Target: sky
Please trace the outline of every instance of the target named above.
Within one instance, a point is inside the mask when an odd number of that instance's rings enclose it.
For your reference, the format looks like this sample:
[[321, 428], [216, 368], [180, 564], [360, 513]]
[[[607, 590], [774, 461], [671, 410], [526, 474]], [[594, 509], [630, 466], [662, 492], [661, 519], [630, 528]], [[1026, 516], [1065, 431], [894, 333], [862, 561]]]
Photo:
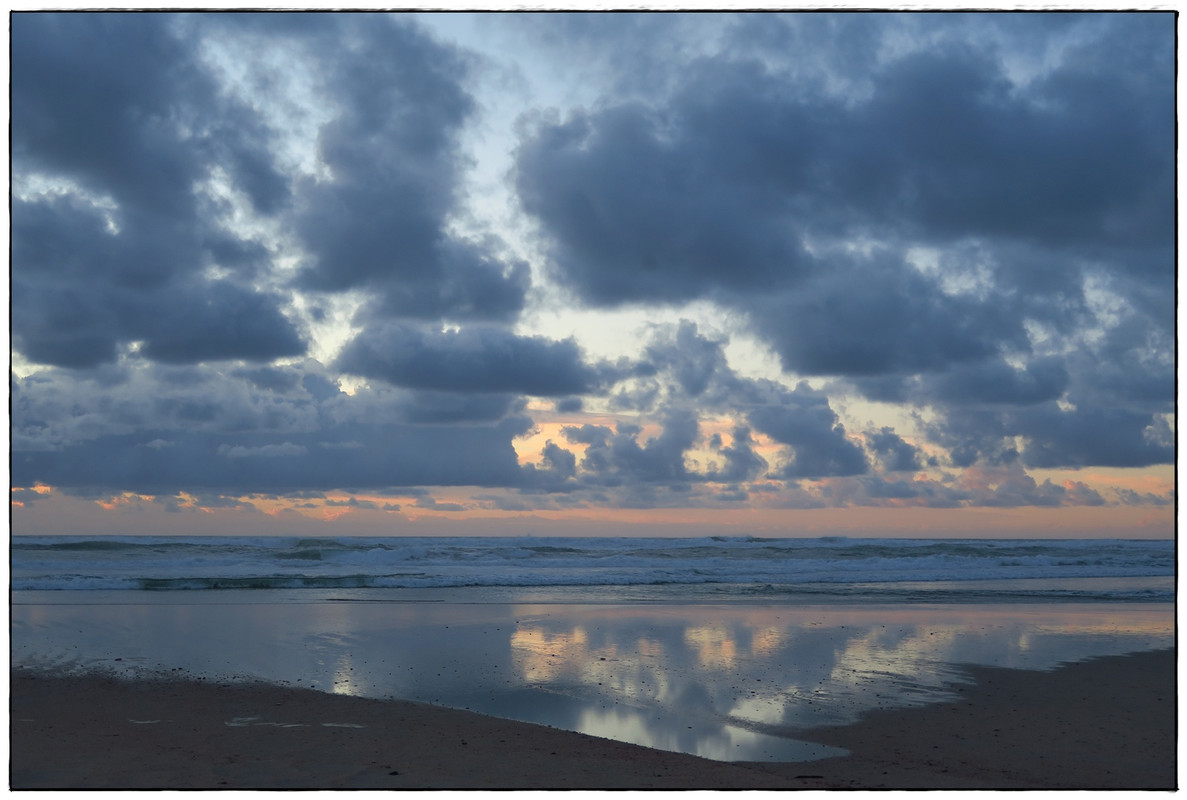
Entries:
[[1175, 355], [1175, 21], [1172, 13], [791, 13], [127, 14], [17, 13], [11, 17], [11, 521], [14, 534], [1118, 536], [1174, 535]]

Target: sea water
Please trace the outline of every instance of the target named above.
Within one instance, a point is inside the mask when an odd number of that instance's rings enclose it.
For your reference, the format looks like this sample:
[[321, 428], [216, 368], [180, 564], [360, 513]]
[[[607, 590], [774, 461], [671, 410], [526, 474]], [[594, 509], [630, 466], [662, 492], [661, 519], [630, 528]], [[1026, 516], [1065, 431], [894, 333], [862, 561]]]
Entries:
[[235, 590], [319, 589], [554, 588], [551, 599], [612, 600], [622, 596], [685, 600], [689, 595], [724, 600], [738, 597], [835, 599], [856, 596], [913, 601], [1011, 598], [1169, 601], [1173, 599], [1174, 542], [1150, 540], [1008, 540], [904, 539], [620, 538], [398, 538], [124, 537], [18, 536], [11, 539], [11, 574], [13, 590]]
[[959, 694], [965, 663], [1047, 670], [1067, 661], [1174, 646], [1174, 545], [1165, 541], [946, 540], [880, 539], [375, 538], [319, 539], [233, 537], [61, 537], [12, 538], [12, 663], [15, 668], [183, 675], [221, 680], [259, 680], [332, 692], [430, 702], [724, 760], [808, 760], [837, 752], [796, 737], [805, 727], [850, 722], [866, 710], [947, 700]]

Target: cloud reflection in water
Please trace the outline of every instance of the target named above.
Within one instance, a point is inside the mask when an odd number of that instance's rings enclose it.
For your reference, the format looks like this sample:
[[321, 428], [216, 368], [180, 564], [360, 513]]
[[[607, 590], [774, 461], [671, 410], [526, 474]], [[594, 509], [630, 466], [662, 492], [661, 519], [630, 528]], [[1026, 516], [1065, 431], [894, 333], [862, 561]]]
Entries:
[[945, 699], [962, 663], [1045, 669], [1066, 661], [1173, 645], [1173, 607], [1168, 604], [887, 605], [883, 606], [539, 605], [452, 603], [226, 603], [105, 604], [104, 602], [12, 605], [13, 665], [178, 667], [194, 674], [255, 678], [349, 694], [430, 702], [723, 760], [803, 760], [829, 753], [794, 739], [797, 729], [850, 721], [866, 710]]
[[[1015, 606], [925, 606], [866, 608], [679, 607], [682, 615], [672, 608], [600, 607], [581, 609], [582, 623], [575, 626], [566, 614], [544, 616], [523, 624], [512, 639], [513, 659], [525, 684], [539, 690], [592, 701], [604, 708], [588, 708], [569, 726], [587, 733], [717, 758], [780, 758], [765, 734], [788, 734], [797, 729], [851, 721], [870, 708], [912, 705], [951, 697], [950, 687], [964, 679], [956, 664], [969, 663], [1047, 669], [1063, 661], [1170, 645], [1170, 615], [1165, 608], [1074, 605], [1033, 607]], [[586, 630], [593, 627], [601, 634], [595, 644]], [[643, 625], [648, 635], [635, 635]]]

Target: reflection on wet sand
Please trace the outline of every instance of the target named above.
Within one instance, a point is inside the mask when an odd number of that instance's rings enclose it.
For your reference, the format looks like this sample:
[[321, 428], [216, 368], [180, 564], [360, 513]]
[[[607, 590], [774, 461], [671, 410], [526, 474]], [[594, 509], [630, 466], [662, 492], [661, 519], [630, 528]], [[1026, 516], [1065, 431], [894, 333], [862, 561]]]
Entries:
[[[631, 607], [598, 607], [582, 613], [596, 620], [601, 639], [590, 639], [591, 619], [565, 630], [567, 614], [524, 623], [512, 638], [513, 659], [525, 684], [548, 692], [612, 702], [612, 710], [586, 709], [571, 727], [582, 732], [718, 758], [753, 759], [778, 756], [765, 734], [778, 734], [823, 724], [845, 723], [871, 708], [910, 705], [949, 698], [954, 685], [964, 680], [957, 664], [974, 663], [1045, 669], [1070, 660], [1170, 645], [1170, 615], [1165, 607], [1072, 606], [1052, 607], [982, 606], [857, 609], [828, 607], [797, 609], [760, 607], [696, 608], [683, 620], [666, 608], [662, 612]], [[638, 626], [646, 626], [649, 636], [631, 635]]]
[[248, 677], [354, 695], [394, 697], [438, 703], [721, 760], [805, 760], [835, 752], [794, 739], [796, 729], [849, 721], [871, 708], [922, 703], [948, 697], [964, 663], [1046, 670], [1061, 662], [1173, 645], [1173, 607], [1167, 604], [791, 606], [422, 604], [370, 603], [101, 604], [89, 593], [86, 604], [12, 605], [12, 663], [32, 666], [184, 669], [193, 674]]

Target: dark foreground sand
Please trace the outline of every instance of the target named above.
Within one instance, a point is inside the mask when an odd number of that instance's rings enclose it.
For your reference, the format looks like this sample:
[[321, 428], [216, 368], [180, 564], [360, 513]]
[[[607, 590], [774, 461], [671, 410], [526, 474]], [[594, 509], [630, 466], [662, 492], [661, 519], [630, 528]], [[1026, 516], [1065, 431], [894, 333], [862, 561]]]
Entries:
[[984, 668], [970, 669], [978, 683], [963, 688], [959, 702], [904, 710], [875, 712], [857, 725], [800, 733], [801, 738], [849, 748], [851, 756], [791, 764], [720, 763], [467, 712], [403, 702], [373, 700], [268, 686], [172, 681], [122, 681], [101, 677], [55, 677], [18, 670], [12, 676], [10, 788], [682, 788], [1176, 788], [1176, 659], [1172, 650], [1093, 660], [1048, 673]]

